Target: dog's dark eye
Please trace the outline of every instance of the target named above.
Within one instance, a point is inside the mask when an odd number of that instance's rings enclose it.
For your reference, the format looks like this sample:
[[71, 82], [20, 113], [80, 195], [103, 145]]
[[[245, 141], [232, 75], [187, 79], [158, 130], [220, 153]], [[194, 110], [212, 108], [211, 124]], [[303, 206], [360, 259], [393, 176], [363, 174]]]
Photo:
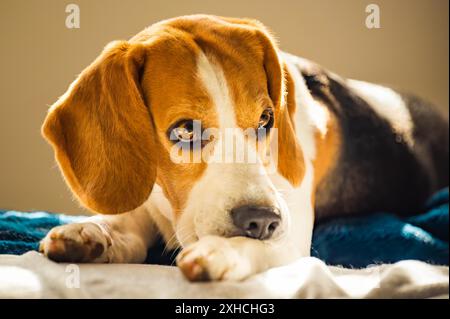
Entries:
[[265, 129], [266, 131], [270, 130], [273, 126], [274, 122], [273, 110], [270, 108], [268, 108], [264, 110], [260, 118], [258, 126], [258, 129]]
[[197, 133], [195, 129], [194, 128], [194, 121], [192, 120], [183, 120], [178, 122], [170, 128], [168, 133], [170, 141], [175, 141], [175, 142], [179, 141], [181, 142], [190, 143], [198, 139], [199, 138]]

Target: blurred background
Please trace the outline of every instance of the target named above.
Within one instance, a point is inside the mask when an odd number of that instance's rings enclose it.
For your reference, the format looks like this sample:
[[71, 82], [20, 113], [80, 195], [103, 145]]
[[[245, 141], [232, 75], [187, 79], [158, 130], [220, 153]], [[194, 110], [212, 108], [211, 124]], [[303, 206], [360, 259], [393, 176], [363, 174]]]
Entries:
[[[279, 0], [275, 1], [245, 0], [210, 1], [204, 0], [169, 1], [165, 0], [77, 0], [67, 1], [45, 0], [0, 0], [0, 7], [0, 209], [41, 210], [74, 214], [86, 213], [73, 198], [63, 180], [54, 160], [53, 152], [40, 135], [40, 128], [48, 108], [68, 87], [75, 78], [100, 52], [109, 41], [129, 38], [147, 26], [162, 19], [188, 14], [203, 13], [237, 17], [250, 17], [259, 19], [275, 32], [283, 50], [311, 59], [343, 76], [385, 84], [413, 92], [448, 110], [449, 62], [449, 0]], [[381, 11], [381, 29], [368, 29], [365, 24], [367, 4], [377, 3]], [[66, 16], [65, 7], [72, 3], [80, 6], [80, 29], [68, 29], [65, 24]]]

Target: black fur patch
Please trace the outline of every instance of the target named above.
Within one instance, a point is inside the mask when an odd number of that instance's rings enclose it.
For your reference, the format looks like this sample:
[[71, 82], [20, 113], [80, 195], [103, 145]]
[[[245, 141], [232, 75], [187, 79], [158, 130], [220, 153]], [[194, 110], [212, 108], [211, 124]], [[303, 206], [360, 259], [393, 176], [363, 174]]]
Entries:
[[342, 137], [342, 143], [336, 168], [320, 183], [316, 196], [316, 217], [318, 221], [337, 215], [350, 215], [384, 211], [406, 214], [413, 214], [420, 208], [431, 193], [448, 184], [448, 160], [449, 156], [448, 121], [430, 105], [419, 99], [404, 95], [404, 99], [410, 111], [414, 124], [414, 144], [412, 148], [396, 134], [388, 122], [376, 114], [370, 105], [347, 86], [344, 80], [336, 79], [315, 65], [311, 69], [301, 70], [310, 91], [314, 97], [323, 101], [338, 120]]

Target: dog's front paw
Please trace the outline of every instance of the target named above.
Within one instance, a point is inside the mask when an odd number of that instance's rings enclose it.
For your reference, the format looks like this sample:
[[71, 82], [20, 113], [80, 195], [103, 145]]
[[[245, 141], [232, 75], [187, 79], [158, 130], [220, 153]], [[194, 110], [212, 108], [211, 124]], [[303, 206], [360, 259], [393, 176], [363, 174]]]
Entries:
[[53, 228], [41, 242], [39, 248], [42, 253], [50, 259], [59, 262], [107, 262], [106, 251], [110, 243], [107, 237], [97, 224], [89, 223], [77, 223], [60, 226]]
[[177, 258], [177, 264], [185, 276], [191, 281], [235, 280], [241, 280], [251, 274], [251, 268], [249, 260], [240, 254], [238, 250], [234, 248], [227, 238], [212, 236], [208, 236], [202, 238], [197, 242], [189, 246], [180, 253]]

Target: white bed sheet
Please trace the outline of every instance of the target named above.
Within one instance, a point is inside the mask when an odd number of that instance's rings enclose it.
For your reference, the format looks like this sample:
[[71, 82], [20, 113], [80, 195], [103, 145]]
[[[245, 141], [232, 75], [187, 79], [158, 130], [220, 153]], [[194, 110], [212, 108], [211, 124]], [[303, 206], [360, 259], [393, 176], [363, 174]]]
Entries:
[[55, 263], [33, 251], [20, 256], [0, 255], [0, 298], [7, 298], [449, 298], [449, 267], [430, 265], [422, 262], [410, 260], [388, 265], [379, 265], [363, 269], [349, 269], [327, 266], [317, 258], [304, 258], [284, 267], [276, 268], [250, 278], [242, 282], [204, 283], [191, 283], [185, 280], [177, 267], [150, 265], [124, 264], [88, 264], [72, 265]]

